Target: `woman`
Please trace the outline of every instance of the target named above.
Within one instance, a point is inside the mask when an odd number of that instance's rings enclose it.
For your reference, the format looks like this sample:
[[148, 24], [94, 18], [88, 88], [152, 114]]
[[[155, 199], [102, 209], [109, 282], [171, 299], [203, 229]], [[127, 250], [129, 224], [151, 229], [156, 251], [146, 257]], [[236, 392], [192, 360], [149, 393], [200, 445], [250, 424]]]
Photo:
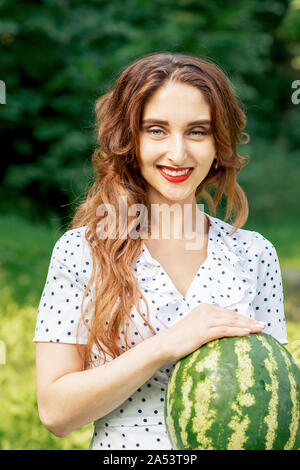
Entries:
[[[76, 210], [71, 227], [57, 242], [54, 247], [44, 290], [40, 303], [34, 340], [37, 344], [37, 382], [38, 404], [41, 421], [54, 435], [64, 437], [78, 427], [94, 421], [96, 429], [89, 449], [172, 449], [164, 423], [164, 399], [167, 382], [175, 362], [213, 339], [229, 336], [242, 336], [263, 331], [270, 334], [283, 343], [287, 343], [280, 267], [274, 246], [259, 233], [241, 229], [248, 217], [247, 198], [235, 178], [247, 161], [237, 153], [236, 145], [241, 142], [246, 119], [224, 73], [210, 61], [182, 54], [163, 52], [147, 55], [134, 62], [118, 78], [113, 89], [98, 100], [96, 106], [98, 145], [92, 159], [96, 177], [87, 197]], [[226, 220], [235, 210], [236, 218], [232, 225], [215, 217], [215, 210], [224, 192], [226, 196]], [[199, 210], [196, 197], [203, 196], [214, 216]], [[217, 187], [213, 200], [206, 189], [209, 185]], [[168, 216], [170, 222], [166, 230], [164, 223]]]

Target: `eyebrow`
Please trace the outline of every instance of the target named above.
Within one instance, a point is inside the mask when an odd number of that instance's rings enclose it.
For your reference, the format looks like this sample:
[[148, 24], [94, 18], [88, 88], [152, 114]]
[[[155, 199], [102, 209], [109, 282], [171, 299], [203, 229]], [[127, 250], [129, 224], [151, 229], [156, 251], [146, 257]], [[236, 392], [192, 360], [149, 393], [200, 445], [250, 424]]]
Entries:
[[[154, 124], [158, 124], [169, 125], [169, 122], [167, 121], [156, 119], [144, 119], [146, 120], [142, 120], [142, 124], [150, 124], [150, 123]], [[201, 120], [193, 121], [188, 123], [188, 126], [195, 125], [211, 125], [211, 120], [207, 120], [207, 119], [205, 120]]]

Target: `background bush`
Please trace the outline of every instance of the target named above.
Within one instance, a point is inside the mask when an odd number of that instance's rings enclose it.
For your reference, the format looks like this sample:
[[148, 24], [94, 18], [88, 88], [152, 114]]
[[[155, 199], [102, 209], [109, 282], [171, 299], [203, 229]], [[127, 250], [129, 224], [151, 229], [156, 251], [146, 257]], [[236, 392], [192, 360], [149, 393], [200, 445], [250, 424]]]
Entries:
[[96, 98], [108, 90], [117, 76], [129, 63], [146, 53], [164, 50], [194, 54], [213, 59], [226, 73], [248, 116], [247, 130], [251, 136], [251, 144], [241, 148], [241, 152], [251, 156], [252, 160], [241, 178], [251, 202], [251, 220], [268, 217], [277, 220], [279, 211], [291, 217], [299, 210], [297, 186], [299, 179], [300, 110], [291, 100], [293, 81], [300, 78], [300, 31], [299, 0], [247, 0], [243, 2], [218, 0], [211, 2], [204, 0], [116, 0], [108, 2], [102, 0], [26, 1], [26, 8], [20, 8], [20, 2], [0, 1], [0, 78], [6, 82], [7, 96], [6, 105], [0, 106], [1, 163], [0, 208], [3, 212], [17, 211], [40, 220], [56, 215], [67, 220], [75, 202], [86, 190], [91, 175], [90, 156], [94, 145], [92, 133], [94, 122], [93, 108]]
[[[102, 0], [52, 0], [17, 2], [0, 0], [0, 79], [6, 83], [6, 104], [0, 105], [0, 138], [1, 142], [0, 179], [0, 340], [6, 345], [6, 363], [0, 366], [0, 449], [87, 449], [92, 435], [92, 423], [84, 426], [63, 439], [56, 438], [41, 425], [37, 411], [35, 381], [35, 346], [32, 342], [38, 305], [46, 278], [51, 254], [55, 242], [68, 227], [74, 208], [86, 193], [93, 176], [90, 159], [95, 143], [93, 136], [94, 122], [93, 106], [97, 98], [110, 89], [115, 79], [132, 61], [149, 52], [161, 51], [182, 52], [212, 59], [227, 75], [247, 115], [247, 131], [251, 138], [250, 143], [239, 147], [240, 153], [252, 158], [237, 178], [249, 198], [250, 216], [244, 228], [260, 232], [274, 244], [278, 253], [283, 276], [289, 344], [288, 348], [300, 365], [300, 243], [299, 193], [300, 169], [300, 106], [292, 103], [292, 83], [300, 78], [300, 2], [282, 0], [208, 1], [200, 0], [117, 0], [110, 2]], [[222, 218], [224, 214], [224, 200], [216, 215]]]

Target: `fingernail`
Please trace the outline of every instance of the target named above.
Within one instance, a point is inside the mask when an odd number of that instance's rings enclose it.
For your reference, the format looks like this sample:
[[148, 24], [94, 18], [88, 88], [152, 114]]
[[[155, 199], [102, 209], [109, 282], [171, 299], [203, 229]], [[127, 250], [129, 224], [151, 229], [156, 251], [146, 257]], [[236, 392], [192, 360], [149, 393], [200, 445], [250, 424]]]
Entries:
[[244, 331], [251, 332], [251, 329], [245, 328], [243, 328]]
[[267, 323], [259, 321], [260, 322], [255, 323], [258, 325], [256, 326], [262, 327], [266, 327], [267, 325]]

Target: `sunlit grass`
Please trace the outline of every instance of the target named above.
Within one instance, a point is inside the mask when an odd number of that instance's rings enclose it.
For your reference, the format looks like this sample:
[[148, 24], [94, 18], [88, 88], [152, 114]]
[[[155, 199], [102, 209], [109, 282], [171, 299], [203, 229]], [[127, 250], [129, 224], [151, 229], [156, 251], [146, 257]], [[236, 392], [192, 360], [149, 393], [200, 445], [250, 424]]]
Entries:
[[35, 352], [35, 343], [32, 342], [35, 326], [36, 315], [37, 311], [35, 306], [25, 305], [21, 307], [11, 299], [8, 289], [2, 289], [0, 293], [1, 297], [0, 301], [2, 316], [5, 320], [0, 322], [0, 339], [4, 342], [6, 351], [6, 363], [0, 366], [0, 382], [1, 396], [0, 419], [0, 448], [5, 450], [36, 449], [87, 449], [92, 435], [93, 425], [89, 424], [62, 439], [54, 436], [42, 425], [39, 418], [36, 397]]
[[300, 367], [300, 322], [294, 323], [296, 322], [287, 322], [288, 341], [289, 343], [286, 347], [293, 357], [298, 366]]

